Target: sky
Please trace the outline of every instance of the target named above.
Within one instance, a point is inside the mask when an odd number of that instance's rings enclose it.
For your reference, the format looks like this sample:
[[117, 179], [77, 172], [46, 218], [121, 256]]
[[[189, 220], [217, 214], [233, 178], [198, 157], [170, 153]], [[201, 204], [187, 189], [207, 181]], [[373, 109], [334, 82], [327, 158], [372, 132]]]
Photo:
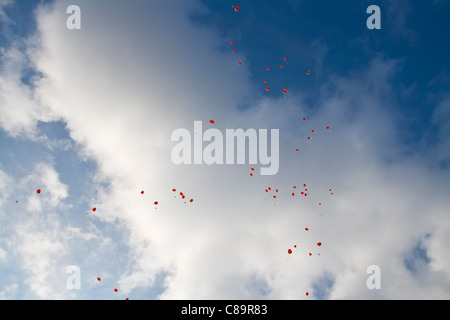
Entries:
[[[448, 1], [348, 1], [243, 1], [213, 0], [128, 1], [120, 0], [34, 1], [0, 0], [0, 299], [146, 299], [284, 299], [450, 299], [450, 74], [448, 37], [450, 6]], [[254, 129], [261, 139], [261, 130], [279, 130], [279, 140], [269, 133], [268, 148], [278, 155], [279, 165], [275, 174], [261, 174], [262, 160], [252, 164], [248, 155], [243, 164], [175, 164], [172, 151], [182, 142], [171, 135], [178, 129], [189, 133], [191, 140], [183, 139], [192, 155], [206, 147], [218, 146], [210, 156], [226, 155], [226, 130]], [[368, 29], [369, 5], [379, 6], [381, 29]], [[80, 29], [68, 28], [74, 12], [66, 10], [73, 4], [80, 9]], [[198, 145], [203, 132], [215, 136]], [[246, 153], [253, 152], [249, 139], [243, 148]]]

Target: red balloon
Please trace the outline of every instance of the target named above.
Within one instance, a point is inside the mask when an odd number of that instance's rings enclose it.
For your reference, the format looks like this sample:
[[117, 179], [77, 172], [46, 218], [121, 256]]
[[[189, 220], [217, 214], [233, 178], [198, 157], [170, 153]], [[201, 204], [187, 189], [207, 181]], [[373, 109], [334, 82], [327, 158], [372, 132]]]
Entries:
[[239, 6], [235, 6], [235, 11], [237, 12], [239, 10]]

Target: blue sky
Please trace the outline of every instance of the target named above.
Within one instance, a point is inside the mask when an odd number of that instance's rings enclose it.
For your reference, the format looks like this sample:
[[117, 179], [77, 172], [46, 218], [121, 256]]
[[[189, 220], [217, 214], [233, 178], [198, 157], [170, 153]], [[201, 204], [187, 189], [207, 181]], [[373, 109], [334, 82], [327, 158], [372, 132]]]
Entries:
[[[448, 299], [450, 295], [449, 212], [450, 115], [448, 39], [450, 5], [444, 1], [257, 1], [76, 1], [81, 10], [81, 31], [66, 28], [68, 2], [2, 0], [0, 8], [0, 299]], [[276, 176], [249, 175], [252, 165], [174, 165], [171, 160], [171, 133], [180, 127], [192, 131], [195, 120], [220, 131], [239, 128], [280, 129], [280, 167]], [[368, 30], [366, 8], [373, 3], [381, 9], [381, 30]], [[368, 266], [379, 265], [381, 272], [381, 289], [369, 290], [366, 285]], [[67, 288], [67, 267], [79, 266], [81, 288]], [[280, 189], [276, 199], [265, 189]]]
[[[448, 91], [449, 82], [444, 74], [449, 68], [447, 56], [449, 45], [445, 40], [448, 21], [449, 7], [443, 2], [422, 2], [380, 1], [376, 3], [383, 12], [381, 30], [370, 30], [366, 28], [365, 21], [369, 15], [361, 13], [374, 1], [362, 1], [357, 5], [352, 1], [328, 2], [313, 3], [304, 1], [288, 1], [275, 4], [270, 1], [263, 1], [256, 4], [244, 4], [244, 8], [250, 7], [250, 10], [244, 10], [238, 15], [228, 15], [230, 1], [205, 1], [212, 14], [195, 19], [206, 25], [214, 25], [225, 38], [241, 38], [239, 48], [244, 51], [250, 63], [251, 72], [254, 79], [265, 79], [265, 65], [277, 67], [282, 56], [289, 57], [289, 71], [279, 75], [292, 88], [304, 90], [312, 108], [317, 102], [320, 88], [329, 82], [330, 76], [347, 76], [364, 69], [376, 56], [398, 61], [399, 66], [395, 73], [387, 75], [393, 80], [391, 85], [395, 95], [395, 108], [392, 112], [402, 124], [402, 138], [408, 146], [420, 147], [424, 143], [431, 143], [435, 137], [435, 129], [431, 121], [432, 110], [437, 98]], [[290, 70], [313, 70], [313, 76], [307, 79]]]

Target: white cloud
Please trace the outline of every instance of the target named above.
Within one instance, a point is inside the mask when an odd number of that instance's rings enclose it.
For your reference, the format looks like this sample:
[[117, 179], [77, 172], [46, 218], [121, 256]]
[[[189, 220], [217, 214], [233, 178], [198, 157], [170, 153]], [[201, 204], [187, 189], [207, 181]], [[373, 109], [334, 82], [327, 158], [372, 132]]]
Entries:
[[[80, 265], [81, 269], [85, 271], [96, 264], [92, 262], [94, 256], [102, 256], [102, 252], [86, 252], [85, 246], [107, 251], [111, 249], [111, 240], [106, 236], [91, 223], [84, 223], [68, 218], [71, 206], [68, 202], [68, 188], [60, 179], [59, 175], [50, 164], [38, 163], [25, 177], [21, 178], [13, 176], [1, 179], [0, 183], [7, 182], [8, 194], [21, 195], [17, 197], [26, 200], [12, 203], [4, 201], [0, 206], [2, 231], [0, 253], [0, 264], [4, 281], [0, 297], [4, 299], [60, 299], [75, 298], [87, 293], [79, 290], [67, 290], [66, 281], [69, 276], [66, 272], [67, 266], [75, 263]], [[41, 188], [41, 194], [36, 193], [37, 188]], [[0, 176], [6, 176], [1, 170]]]
[[[10, 194], [11, 190], [10, 186], [12, 182], [12, 180], [7, 173], [6, 173], [0, 169], [0, 207], [5, 203], [8, 198]], [[1, 214], [0, 212], [0, 216], [1, 218]]]
[[[53, 286], [54, 282], [52, 278], [58, 273], [55, 270], [55, 260], [58, 260], [64, 253], [64, 244], [58, 239], [57, 230], [57, 226], [54, 221], [47, 221], [48, 225], [35, 226], [36, 220], [32, 220], [17, 227], [16, 234], [19, 239], [18, 250], [23, 262], [23, 269], [27, 275], [25, 283], [36, 296], [42, 299], [61, 298], [61, 287], [59, 291]], [[62, 284], [61, 280], [59, 283]]]
[[[67, 196], [67, 186], [62, 183], [53, 167], [41, 163], [36, 165], [33, 171], [12, 187], [14, 191], [26, 190], [29, 195], [25, 206], [25, 210], [13, 216], [8, 216], [8, 223], [13, 229], [13, 236], [9, 245], [13, 255], [19, 257], [24, 275], [23, 282], [30, 290], [26, 298], [55, 299], [60, 299], [64, 297], [63, 279], [61, 273], [57, 272], [61, 257], [67, 254], [66, 249], [67, 242], [63, 241], [64, 237], [61, 217], [57, 212], [64, 207], [62, 202]], [[41, 188], [41, 194], [36, 193], [36, 188]], [[9, 209], [10, 214], [15, 211]]]
[[37, 120], [46, 121], [51, 121], [56, 119], [49, 118], [46, 110], [35, 101], [33, 91], [31, 87], [22, 82], [22, 78], [27, 75], [25, 70], [29, 67], [28, 57], [24, 51], [30, 44], [20, 40], [16, 40], [8, 49], [0, 48], [0, 53], [3, 61], [0, 77], [0, 124], [3, 129], [12, 136], [16, 138], [22, 136], [29, 138], [34, 138], [37, 133]]
[[18, 285], [16, 284], [12, 284], [14, 285], [7, 286], [2, 288], [2, 289], [0, 292], [0, 299], [4, 300], [9, 299], [11, 299], [12, 295], [13, 297], [17, 291]]
[[[36, 101], [51, 113], [45, 117], [65, 120], [71, 137], [99, 167], [98, 183], [110, 182], [92, 197], [92, 205], [98, 207], [93, 221], [118, 222], [124, 232], [125, 242], [130, 248], [130, 260], [119, 283], [123, 292], [128, 293], [135, 288], [154, 285], [158, 275], [167, 273], [161, 298], [212, 299], [268, 298], [301, 299], [325, 274], [334, 280], [329, 298], [381, 298], [449, 297], [446, 248], [449, 218], [444, 214], [450, 203], [443, 190], [448, 190], [448, 171], [426, 168], [427, 161], [403, 158], [396, 132], [389, 75], [397, 67], [395, 61], [374, 59], [369, 67], [346, 78], [330, 77], [330, 87], [324, 87], [317, 107], [312, 113], [302, 101], [302, 94], [293, 92], [288, 98], [274, 102], [264, 99], [253, 101], [249, 109], [239, 112], [237, 107], [252, 89], [249, 70], [236, 64], [229, 55], [220, 51], [221, 40], [213, 30], [193, 26], [186, 13], [204, 9], [198, 1], [170, 3], [158, 2], [149, 7], [142, 3], [131, 6], [119, 1], [107, 3], [81, 1], [82, 30], [70, 32], [65, 26], [65, 2], [56, 2], [55, 8], [38, 10], [39, 47], [30, 52], [32, 61], [45, 78], [36, 83]], [[210, 118], [216, 120], [216, 128], [280, 128], [280, 170], [277, 176], [249, 176], [249, 166], [175, 166], [170, 161], [170, 132], [181, 127], [191, 129], [194, 120], [204, 120], [204, 126]], [[19, 227], [27, 270], [33, 271], [33, 290], [41, 297], [55, 296], [43, 282], [49, 278], [49, 257], [57, 257], [65, 242], [56, 232], [62, 228], [55, 223], [48, 224], [50, 232], [34, 233], [31, 223]], [[413, 276], [403, 263], [403, 258], [427, 233], [432, 235], [423, 241], [431, 262], [419, 275]], [[67, 197], [67, 188], [50, 167], [42, 167], [44, 189], [51, 189], [47, 203], [54, 209]], [[382, 291], [368, 291], [366, 267], [372, 264], [380, 265], [382, 272]], [[8, 131], [32, 130], [34, 118], [23, 120], [10, 116]], [[305, 182], [311, 193], [310, 197], [290, 196], [295, 184], [299, 189]], [[263, 190], [269, 186], [279, 189], [278, 199], [272, 200]], [[195, 199], [193, 204], [174, 197], [180, 191]], [[43, 208], [30, 200], [28, 209], [40, 212]], [[309, 143], [306, 138], [312, 128], [317, 131]], [[286, 253], [294, 244], [298, 245], [291, 256]], [[435, 277], [437, 272], [447, 277], [444, 282]], [[325, 125], [331, 125], [331, 133], [324, 130]], [[422, 289], [423, 279], [431, 281]], [[76, 236], [79, 229], [70, 228]], [[153, 201], [160, 201], [156, 210]], [[300, 121], [305, 114], [308, 122]]]
[[35, 165], [33, 172], [24, 179], [21, 183], [26, 185], [27, 184], [32, 185], [36, 188], [32, 191], [39, 189], [42, 191], [37, 197], [35, 192], [27, 198], [29, 203], [28, 210], [32, 211], [34, 209], [41, 210], [41, 206], [44, 205], [51, 209], [55, 208], [61, 204], [61, 201], [68, 197], [68, 186], [62, 183], [59, 178], [59, 175], [52, 166], [43, 163], [39, 163]]

